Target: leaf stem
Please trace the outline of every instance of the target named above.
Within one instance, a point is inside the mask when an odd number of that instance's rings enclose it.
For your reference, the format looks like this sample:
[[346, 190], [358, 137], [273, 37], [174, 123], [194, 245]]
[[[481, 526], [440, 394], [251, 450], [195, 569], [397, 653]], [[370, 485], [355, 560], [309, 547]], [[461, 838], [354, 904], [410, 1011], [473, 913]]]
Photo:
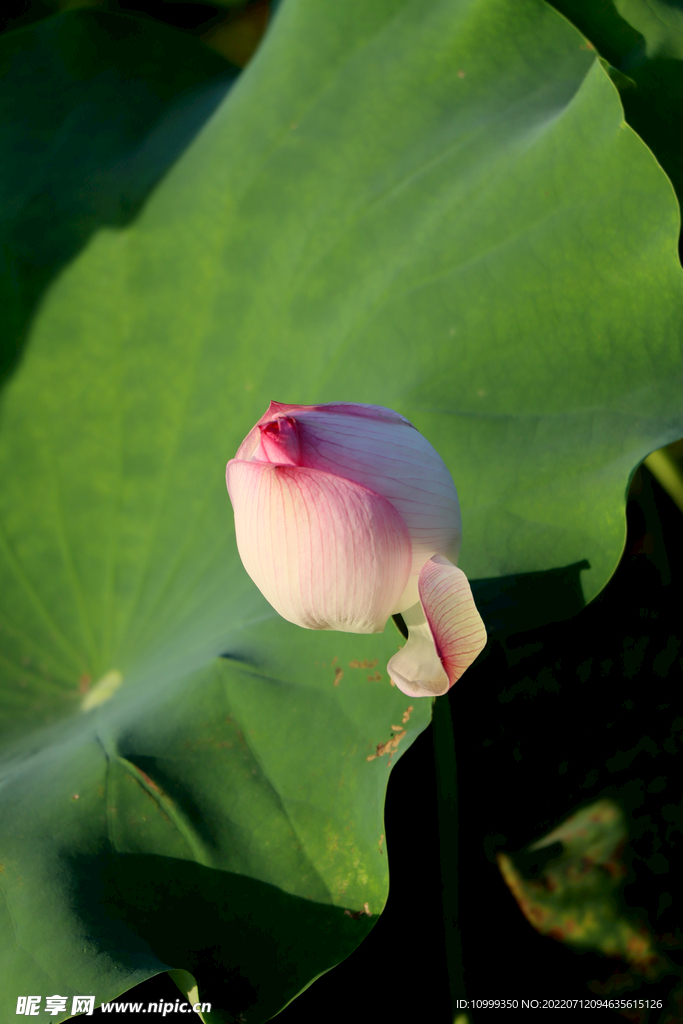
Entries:
[[446, 960], [451, 1006], [449, 1024], [457, 1017], [457, 1001], [465, 998], [462, 958], [462, 946], [458, 920], [458, 805], [455, 743], [449, 696], [447, 694], [434, 700], [432, 725], [436, 778], [443, 918]]
[[668, 449], [664, 447], [653, 452], [643, 461], [646, 466], [675, 503], [682, 512], [683, 510], [683, 476], [679, 464]]

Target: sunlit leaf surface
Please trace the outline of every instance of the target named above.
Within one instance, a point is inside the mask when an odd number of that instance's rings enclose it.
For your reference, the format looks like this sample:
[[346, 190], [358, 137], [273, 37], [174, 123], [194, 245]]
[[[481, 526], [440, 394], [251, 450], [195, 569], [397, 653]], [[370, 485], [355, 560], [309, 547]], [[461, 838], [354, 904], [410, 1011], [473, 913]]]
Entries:
[[[11, 330], [22, 355], [5, 387], [0, 412], [0, 591], [4, 749], [2, 870], [6, 1014], [25, 991], [93, 993], [105, 1001], [167, 967], [193, 974], [217, 1021], [264, 1020], [357, 945], [387, 897], [382, 811], [388, 768], [429, 720], [429, 702], [407, 703], [383, 671], [400, 639], [391, 623], [383, 637], [312, 633], [281, 622], [266, 605], [239, 564], [223, 475], [225, 463], [271, 399], [305, 404], [340, 400], [384, 404], [408, 416], [446, 459], [459, 489], [465, 526], [461, 566], [470, 577], [510, 576], [577, 566], [586, 600], [604, 585], [621, 553], [628, 474], [649, 451], [683, 434], [679, 343], [681, 284], [675, 249], [679, 215], [669, 184], [650, 153], [624, 123], [617, 92], [581, 34], [539, 0], [373, 1], [362, 6], [285, 0], [256, 56], [231, 91], [208, 70], [186, 94], [206, 103], [203, 129], [194, 104], [188, 121], [152, 117], [135, 147], [136, 202], [126, 216], [94, 216], [74, 235], [72, 218], [54, 216], [46, 261], [37, 264], [40, 234], [30, 217], [8, 247], [21, 303]], [[61, 208], [64, 153], [78, 150], [85, 99], [75, 83], [51, 138], [24, 136], [42, 157], [8, 166], [12, 196], [25, 194], [27, 166]], [[83, 11], [61, 15], [53, 45], [74, 48], [73, 35], [105, 15]], [[86, 122], [93, 148], [118, 137], [111, 110]], [[46, 94], [64, 95], [59, 68], [49, 65], [40, 84]], [[12, 96], [21, 96], [22, 61], [8, 61]], [[22, 48], [40, 47], [43, 28], [30, 28]], [[111, 173], [117, 182], [132, 165], [124, 155]], [[101, 76], [112, 66], [103, 40]], [[75, 195], [90, 195], [87, 173]]]

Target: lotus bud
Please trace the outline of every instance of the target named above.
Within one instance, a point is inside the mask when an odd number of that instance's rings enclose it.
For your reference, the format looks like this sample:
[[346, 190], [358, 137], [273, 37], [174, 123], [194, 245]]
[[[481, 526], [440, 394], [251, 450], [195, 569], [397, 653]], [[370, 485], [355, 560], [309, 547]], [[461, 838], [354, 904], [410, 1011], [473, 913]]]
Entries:
[[226, 469], [226, 481], [234, 511], [238, 551], [248, 574], [271, 605], [283, 618], [306, 628], [365, 633], [382, 632], [389, 616], [401, 613], [410, 633], [406, 645], [390, 659], [387, 670], [394, 683], [410, 697], [445, 694], [485, 646], [486, 632], [464, 573], [456, 566], [461, 540], [461, 519], [456, 489], [447, 467], [430, 443], [400, 414], [379, 406], [339, 403], [316, 406], [272, 404], [245, 439]]

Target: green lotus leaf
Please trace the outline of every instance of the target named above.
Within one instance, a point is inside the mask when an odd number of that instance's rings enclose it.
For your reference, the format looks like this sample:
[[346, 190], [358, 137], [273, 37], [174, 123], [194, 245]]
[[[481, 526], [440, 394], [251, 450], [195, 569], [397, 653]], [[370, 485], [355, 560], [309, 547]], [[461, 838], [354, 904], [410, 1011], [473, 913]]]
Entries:
[[[236, 550], [223, 466], [269, 403], [369, 402], [399, 409], [436, 445], [460, 491], [464, 529], [461, 567], [485, 589], [498, 577], [567, 576], [588, 601], [608, 580], [624, 544], [624, 497], [632, 471], [647, 453], [682, 434], [678, 210], [670, 184], [647, 148], [625, 124], [617, 91], [582, 35], [540, 0], [389, 0], [354, 7], [285, 0], [257, 55], [228, 93], [223, 71], [197, 73], [186, 120], [170, 98], [139, 127], [133, 159], [111, 160], [113, 182], [132, 174], [136, 199], [126, 216], [108, 216], [102, 203], [76, 235], [71, 214], [60, 217], [67, 154], [121, 144], [111, 109], [120, 80], [105, 85], [83, 130], [84, 91], [72, 82], [62, 118], [24, 134], [9, 193], [24, 196], [26, 167], [38, 168], [51, 234], [41, 262], [41, 231], [19, 200], [8, 250], [20, 300], [11, 338], [23, 348], [2, 393], [0, 412], [0, 601], [4, 801], [0, 883], [7, 900], [3, 955], [16, 988], [6, 994], [8, 1016], [25, 992], [87, 993], [105, 1001], [164, 969], [190, 974], [217, 1021], [265, 1020], [359, 943], [387, 896], [381, 805], [390, 767], [429, 720], [429, 702], [409, 702], [386, 679], [385, 663], [400, 641], [391, 623], [384, 635], [363, 637], [300, 630], [277, 619], [243, 571]], [[65, 47], [94, 19], [124, 17], [80, 10], [59, 16]], [[35, 92], [15, 88], [23, 66], [18, 55], [6, 78], [35, 121]], [[37, 79], [44, 94], [65, 97], [57, 60]], [[40, 25], [7, 36], [20, 54], [40, 45]], [[88, 172], [72, 188], [80, 203], [90, 184]], [[100, 82], [113, 57], [102, 40]], [[563, 615], [561, 595], [542, 614]]]
[[609, 72], [621, 93], [627, 122], [649, 146], [672, 182], [680, 203], [683, 192], [683, 153], [680, 125], [683, 102], [683, 66], [680, 61], [683, 20], [683, 12], [672, 5], [651, 0], [620, 0], [616, 4], [611, 0], [554, 0], [553, 5], [574, 23], [589, 39], [612, 66]]
[[[622, 809], [611, 800], [601, 799], [579, 810], [516, 858], [499, 852], [497, 862], [503, 878], [527, 920], [535, 930], [580, 952], [594, 951], [608, 957], [625, 961], [632, 975], [641, 975], [653, 982], [668, 974], [681, 974], [659, 948], [656, 938], [636, 913], [626, 911], [621, 893], [629, 871], [622, 855], [629, 839]], [[621, 975], [622, 984], [628, 989], [635, 987], [633, 977]], [[589, 987], [604, 995], [599, 982], [593, 981]]]
[[673, 3], [662, 0], [614, 0], [617, 11], [634, 28], [643, 35], [646, 41], [646, 51], [648, 56], [659, 55], [683, 60], [683, 11]]

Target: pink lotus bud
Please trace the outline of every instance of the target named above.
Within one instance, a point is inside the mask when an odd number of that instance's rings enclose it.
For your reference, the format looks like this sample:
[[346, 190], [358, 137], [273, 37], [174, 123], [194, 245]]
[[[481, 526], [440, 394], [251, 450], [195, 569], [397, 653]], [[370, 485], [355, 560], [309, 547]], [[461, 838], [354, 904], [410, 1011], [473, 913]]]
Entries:
[[409, 630], [408, 642], [388, 663], [389, 676], [404, 693], [415, 697], [442, 695], [456, 682], [486, 644], [486, 633], [464, 574], [456, 566], [462, 531], [456, 488], [446, 465], [428, 441], [401, 415], [384, 407], [339, 403], [316, 406], [296, 406], [273, 403], [248, 435], [226, 469], [226, 480], [235, 515], [237, 545], [246, 571], [280, 616], [303, 627], [361, 633], [382, 632], [390, 615], [402, 612]]

